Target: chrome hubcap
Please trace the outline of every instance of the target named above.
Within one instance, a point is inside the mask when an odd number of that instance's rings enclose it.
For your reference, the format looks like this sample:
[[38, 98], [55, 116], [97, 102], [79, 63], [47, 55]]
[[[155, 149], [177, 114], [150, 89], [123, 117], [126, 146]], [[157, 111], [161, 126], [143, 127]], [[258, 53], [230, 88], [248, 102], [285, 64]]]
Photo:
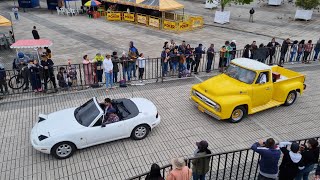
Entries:
[[296, 96], [294, 93], [290, 93], [288, 96], [287, 101], [287, 103], [291, 104], [294, 100]]
[[138, 127], [135, 131], [135, 135], [137, 138], [141, 138], [145, 136], [147, 132], [147, 131], [146, 127], [142, 126]]
[[68, 144], [61, 144], [56, 150], [56, 154], [61, 157], [65, 157], [69, 155], [70, 155], [70, 154], [72, 151], [72, 147]]
[[239, 109], [236, 109], [232, 114], [232, 119], [236, 121], [240, 120], [241, 119], [243, 115], [243, 111]]

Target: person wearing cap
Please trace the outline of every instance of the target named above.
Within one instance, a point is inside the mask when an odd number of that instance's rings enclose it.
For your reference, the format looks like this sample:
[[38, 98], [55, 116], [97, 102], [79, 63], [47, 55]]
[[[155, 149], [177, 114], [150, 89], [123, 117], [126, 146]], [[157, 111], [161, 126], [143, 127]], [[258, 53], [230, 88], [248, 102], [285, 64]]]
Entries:
[[103, 62], [103, 68], [105, 73], [106, 83], [106, 90], [108, 93], [109, 84], [111, 89], [112, 87], [113, 89], [113, 64], [111, 59], [111, 55], [107, 54], [106, 53], [106, 57]]
[[[300, 170], [304, 169], [303, 159], [302, 156], [299, 151], [300, 151], [300, 145], [296, 142], [280, 142], [279, 145], [280, 149], [283, 154], [283, 156], [281, 164], [279, 168], [279, 180], [294, 180], [299, 171]], [[290, 145], [290, 152], [287, 148], [288, 145]]]
[[172, 170], [169, 173], [166, 179], [167, 180], [189, 180], [192, 176], [192, 170], [188, 168], [185, 164], [185, 160], [184, 159], [180, 157], [181, 158], [173, 158], [171, 161], [172, 166]]
[[200, 45], [196, 48], [195, 49], [195, 53], [194, 51], [195, 55], [195, 65], [194, 69], [193, 69], [193, 65], [191, 69], [192, 69], [194, 70], [194, 74], [198, 74], [198, 68], [200, 63], [201, 57], [202, 59], [202, 54], [206, 53], [205, 52], [203, 49], [203, 45], [202, 44], [198, 44]]
[[265, 141], [265, 143], [262, 139], [252, 145], [251, 149], [256, 152], [261, 156], [259, 163], [259, 170], [258, 180], [268, 180], [277, 179], [278, 173], [278, 162], [280, 158], [281, 153], [278, 147], [275, 146], [275, 142], [273, 138], [270, 138]]
[[196, 143], [197, 147], [196, 151], [194, 153], [194, 157], [197, 159], [193, 159], [191, 162], [193, 166], [192, 165], [192, 170], [193, 180], [205, 180], [205, 176], [208, 171], [209, 171], [209, 167], [210, 157], [198, 158], [209, 154], [211, 154], [211, 152], [208, 148], [208, 142], [204, 140], [201, 141]]

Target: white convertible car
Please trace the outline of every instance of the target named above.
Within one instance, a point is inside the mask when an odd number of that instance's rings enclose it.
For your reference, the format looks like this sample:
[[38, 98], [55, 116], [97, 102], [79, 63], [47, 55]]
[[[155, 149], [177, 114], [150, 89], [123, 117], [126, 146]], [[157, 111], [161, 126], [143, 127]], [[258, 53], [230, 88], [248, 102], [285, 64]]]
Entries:
[[156, 106], [150, 101], [144, 98], [118, 99], [112, 101], [113, 106], [116, 110], [119, 117], [120, 121], [105, 125], [105, 127], [101, 126], [102, 121], [104, 118], [104, 111], [102, 105], [97, 102], [96, 98], [92, 98], [80, 107], [67, 109], [59, 111], [46, 115], [40, 114], [39, 119], [33, 128], [30, 136], [32, 145], [35, 149], [44, 153], [50, 154], [59, 159], [64, 159], [70, 157], [78, 149], [82, 149], [87, 147], [128, 137], [138, 140], [144, 139], [152, 129], [160, 123], [160, 117], [158, 114]]

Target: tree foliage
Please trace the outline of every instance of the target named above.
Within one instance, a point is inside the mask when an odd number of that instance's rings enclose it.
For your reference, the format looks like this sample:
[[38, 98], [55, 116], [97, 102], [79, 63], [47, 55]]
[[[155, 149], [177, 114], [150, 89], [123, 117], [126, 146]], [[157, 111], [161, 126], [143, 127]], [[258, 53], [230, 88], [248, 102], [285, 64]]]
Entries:
[[304, 9], [309, 10], [316, 8], [320, 5], [320, 0], [296, 0], [295, 4], [297, 4], [295, 5]]
[[[250, 4], [250, 3], [254, 1], [252, 0], [218, 0], [218, 3], [219, 1], [221, 7], [221, 11], [224, 11], [224, 8], [227, 6], [225, 5], [238, 4]], [[206, 0], [210, 3], [213, 3], [214, 0]]]

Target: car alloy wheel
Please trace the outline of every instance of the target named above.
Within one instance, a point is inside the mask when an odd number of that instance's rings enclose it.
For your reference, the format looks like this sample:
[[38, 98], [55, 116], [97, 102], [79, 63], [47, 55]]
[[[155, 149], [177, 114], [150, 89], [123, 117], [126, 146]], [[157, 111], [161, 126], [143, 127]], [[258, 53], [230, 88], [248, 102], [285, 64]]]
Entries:
[[52, 148], [51, 153], [52, 155], [58, 159], [65, 159], [71, 156], [72, 156], [72, 154], [76, 151], [76, 147], [73, 143], [69, 142], [61, 142], [57, 144]]
[[297, 92], [295, 91], [290, 91], [288, 95], [284, 105], [288, 106], [292, 105], [295, 101], [297, 97]]
[[132, 138], [138, 140], [144, 139], [148, 134], [149, 132], [149, 127], [146, 125], [140, 125], [136, 127], [135, 127], [132, 133]]
[[65, 157], [69, 155], [70, 155], [70, 154], [72, 151], [72, 147], [68, 144], [61, 144], [56, 150], [56, 154], [61, 157]]
[[247, 112], [245, 107], [243, 106], [239, 106], [235, 108], [232, 113], [230, 118], [229, 119], [230, 122], [233, 123], [237, 123], [241, 121], [246, 115]]

